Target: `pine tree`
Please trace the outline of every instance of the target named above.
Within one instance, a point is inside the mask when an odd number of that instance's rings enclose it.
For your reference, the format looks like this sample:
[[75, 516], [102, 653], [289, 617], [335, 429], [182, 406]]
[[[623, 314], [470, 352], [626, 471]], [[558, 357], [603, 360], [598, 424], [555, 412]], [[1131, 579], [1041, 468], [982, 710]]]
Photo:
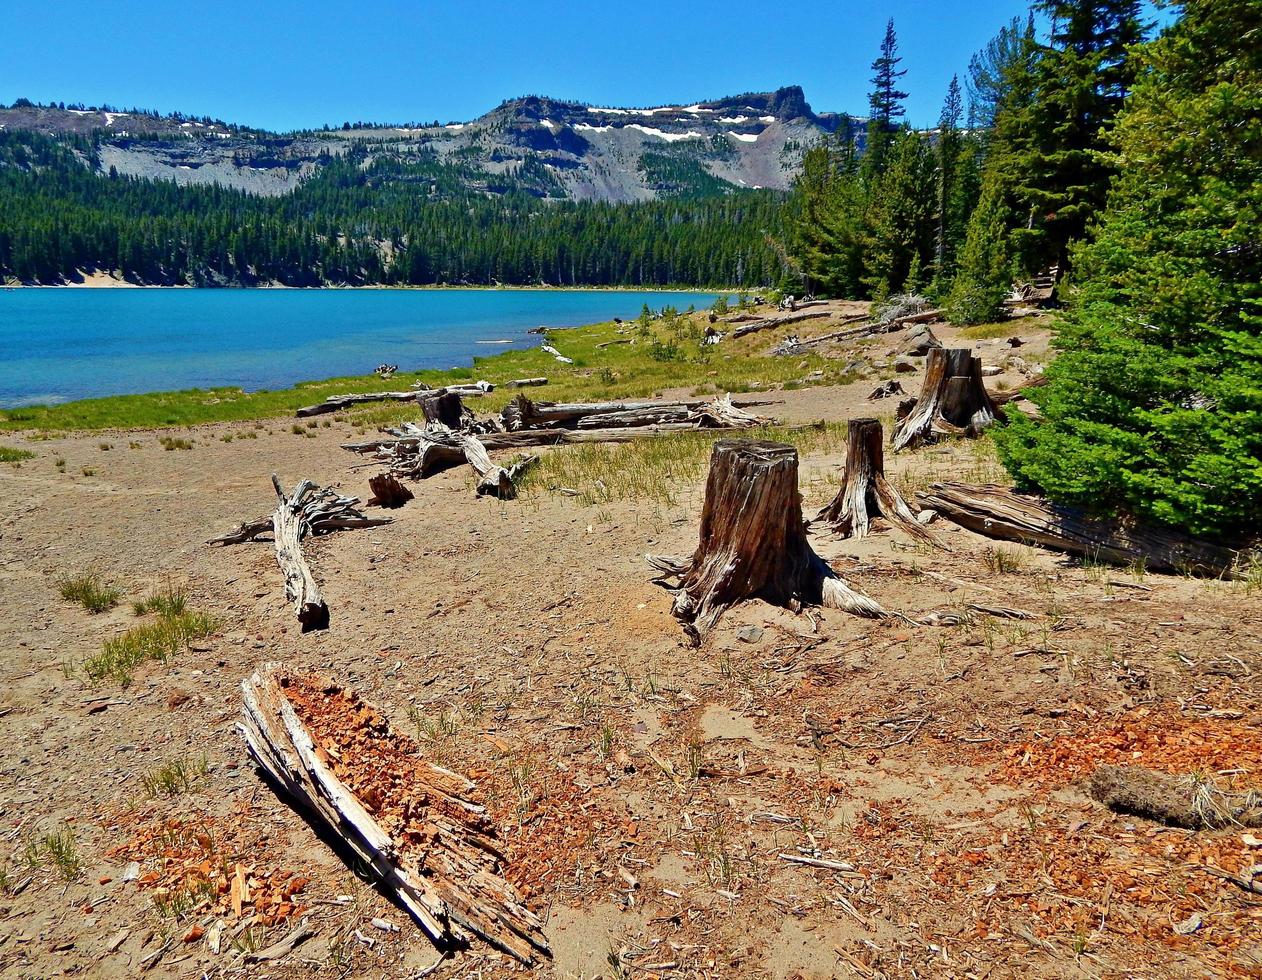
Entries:
[[1009, 114], [1007, 151], [1010, 155], [1014, 199], [1020, 215], [1013, 231], [1013, 246], [1024, 273], [1033, 274], [1052, 264], [1067, 269], [1070, 243], [1083, 238], [1089, 221], [1103, 209], [1109, 181], [1115, 172], [1106, 155], [1105, 130], [1117, 115], [1134, 74], [1134, 65], [1127, 57], [1127, 49], [1142, 40], [1146, 29], [1140, 17], [1140, 0], [1040, 0], [1036, 8], [1052, 20], [1050, 40], [1035, 63], [1033, 96], [1025, 107], [1005, 106], [1001, 111]]
[[935, 233], [935, 276], [942, 280], [949, 279], [953, 273], [959, 240], [955, 236], [956, 228], [952, 220], [951, 208], [956, 199], [957, 185], [961, 175], [960, 168], [963, 138], [959, 130], [963, 109], [958, 76], [952, 76], [940, 118], [936, 148], [937, 158], [937, 225]]
[[906, 75], [906, 70], [897, 69], [902, 59], [897, 53], [898, 47], [893, 18], [887, 24], [879, 55], [872, 64], [873, 76], [871, 80], [873, 87], [869, 97], [870, 108], [864, 165], [865, 176], [877, 176], [884, 171], [886, 158], [905, 113], [903, 102], [909, 94], [897, 88], [899, 79]]
[[[863, 283], [872, 298], [878, 299], [906, 290], [914, 268], [918, 279], [932, 263], [935, 222], [935, 179], [933, 155], [925, 138], [906, 128], [896, 138], [889, 151], [887, 168], [873, 182], [870, 188], [862, 238]], [[921, 283], [911, 283], [912, 288]]]
[[1121, 512], [1230, 542], [1257, 535], [1262, 523], [1262, 247], [1262, 125], [1262, 9], [1255, 0], [1185, 0], [1182, 17], [1165, 35], [1138, 50], [1142, 71], [1111, 137], [1120, 173], [1093, 241], [1076, 249], [1077, 296], [1056, 340], [1060, 353], [1048, 369], [1049, 384], [1034, 397], [1044, 418], [1038, 422], [1020, 416], [998, 438], [999, 452], [1020, 486], [1068, 503]]

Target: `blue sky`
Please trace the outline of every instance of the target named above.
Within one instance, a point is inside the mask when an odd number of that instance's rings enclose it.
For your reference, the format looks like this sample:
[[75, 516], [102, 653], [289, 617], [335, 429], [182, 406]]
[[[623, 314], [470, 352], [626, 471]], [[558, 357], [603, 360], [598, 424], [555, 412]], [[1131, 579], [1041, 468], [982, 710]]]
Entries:
[[871, 63], [889, 17], [896, 19], [911, 123], [934, 123], [952, 73], [964, 74], [969, 57], [1006, 21], [1027, 9], [1022, 0], [887, 0], [883, 3], [836, 0], [642, 2], [428, 2], [237, 0], [207, 4], [123, 0], [107, 3], [65, 0], [43, 10], [25, 0], [0, 0], [0, 102], [29, 99], [175, 110], [279, 130], [358, 120], [397, 122], [471, 119], [515, 94], [544, 94], [601, 105], [634, 106], [694, 101], [800, 83], [814, 109], [864, 113]]

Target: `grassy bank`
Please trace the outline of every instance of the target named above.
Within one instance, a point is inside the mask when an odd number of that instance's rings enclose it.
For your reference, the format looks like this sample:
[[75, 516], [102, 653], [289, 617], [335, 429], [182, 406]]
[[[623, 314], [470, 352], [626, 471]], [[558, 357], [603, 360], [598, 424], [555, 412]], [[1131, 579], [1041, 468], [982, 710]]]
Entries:
[[[434, 386], [483, 378], [498, 385], [515, 378], [548, 376], [549, 386], [537, 390], [536, 397], [552, 400], [649, 396], [670, 388], [685, 388], [699, 394], [801, 384], [810, 375], [813, 385], [846, 381], [843, 364], [814, 355], [780, 359], [760, 354], [759, 335], [713, 346], [702, 344], [705, 315], [664, 316], [651, 322], [603, 323], [551, 332], [545, 340], [575, 362], [565, 365], [541, 350], [509, 351], [474, 359], [473, 367], [439, 371], [402, 372], [387, 380], [372, 375], [307, 382], [277, 391], [244, 392], [236, 387], [105, 397], [61, 404], [0, 410], [0, 431], [71, 431], [175, 427], [291, 416], [297, 408], [324, 400], [328, 395], [405, 389], [418, 380]], [[363, 408], [347, 415], [364, 424], [379, 424], [415, 416], [415, 407], [405, 403]], [[514, 395], [503, 388], [476, 403], [477, 411], [495, 411]]]

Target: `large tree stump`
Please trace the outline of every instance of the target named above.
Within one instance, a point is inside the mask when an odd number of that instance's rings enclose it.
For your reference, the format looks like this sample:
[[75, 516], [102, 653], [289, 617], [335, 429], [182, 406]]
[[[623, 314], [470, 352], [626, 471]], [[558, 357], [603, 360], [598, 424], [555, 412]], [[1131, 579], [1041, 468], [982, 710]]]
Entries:
[[992, 423], [1005, 417], [994, 403], [983, 385], [980, 359], [973, 356], [968, 348], [943, 349], [935, 348], [929, 352], [922, 390], [915, 403], [905, 415], [901, 415], [891, 441], [895, 451], [929, 442], [941, 435], [960, 435], [975, 436]]
[[453, 391], [444, 391], [432, 394], [422, 393], [418, 400], [424, 417], [427, 423], [440, 423], [452, 429], [462, 429], [465, 419], [472, 419], [472, 412], [466, 409], [460, 395]]
[[368, 503], [387, 508], [397, 508], [402, 506], [408, 501], [414, 499], [414, 494], [398, 480], [394, 474], [388, 471], [380, 473], [369, 478], [369, 485], [372, 495]]
[[679, 582], [672, 612], [696, 645], [732, 604], [756, 597], [798, 611], [804, 603], [825, 605], [866, 616], [883, 617], [888, 613], [875, 601], [850, 589], [812, 549], [808, 543], [798, 487], [798, 456], [795, 447], [775, 442], [748, 440], [721, 440], [714, 445], [702, 512], [699, 545], [687, 561], [648, 556], [650, 563], [667, 577], [678, 576]]
[[841, 537], [866, 537], [870, 531], [872, 517], [881, 517], [913, 538], [940, 547], [945, 547], [920, 524], [911, 508], [885, 476], [883, 452], [883, 429], [878, 419], [861, 418], [848, 421], [846, 459], [842, 485], [832, 501], [819, 512], [814, 521], [826, 525]]

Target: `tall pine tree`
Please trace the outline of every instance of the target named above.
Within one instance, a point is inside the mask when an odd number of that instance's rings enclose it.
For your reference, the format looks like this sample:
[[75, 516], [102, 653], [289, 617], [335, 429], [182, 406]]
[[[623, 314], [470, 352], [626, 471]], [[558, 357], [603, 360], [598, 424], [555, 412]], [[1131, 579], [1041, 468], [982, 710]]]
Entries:
[[869, 97], [870, 114], [868, 123], [864, 165], [865, 176], [876, 176], [884, 172], [887, 155], [905, 115], [904, 101], [909, 94], [898, 88], [899, 81], [907, 72], [898, 68], [902, 60], [898, 53], [898, 45], [893, 18], [888, 21], [878, 57], [872, 63], [873, 76], [871, 80], [873, 87]]

